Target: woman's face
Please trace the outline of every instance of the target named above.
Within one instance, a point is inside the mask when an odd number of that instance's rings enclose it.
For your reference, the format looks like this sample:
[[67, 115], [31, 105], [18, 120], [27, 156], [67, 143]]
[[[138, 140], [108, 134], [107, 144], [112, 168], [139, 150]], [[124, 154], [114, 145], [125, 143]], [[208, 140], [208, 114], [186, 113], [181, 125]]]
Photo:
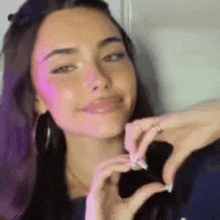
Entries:
[[[44, 113], [48, 110], [56, 123], [66, 134], [73, 136], [87, 136], [99, 138], [109, 138], [121, 134], [133, 111], [135, 106], [137, 89], [135, 71], [131, 61], [128, 56], [119, 31], [106, 15], [96, 10], [80, 7], [72, 9], [67, 9], [54, 12], [47, 17], [42, 24], [38, 32], [31, 61], [31, 74], [33, 82], [37, 92], [37, 96], [38, 100], [35, 104], [35, 110], [40, 114]], [[116, 102], [116, 110], [102, 114], [97, 114], [85, 111], [85, 107], [95, 100], [103, 97], [116, 96], [123, 98], [121, 102]], [[59, 48], [59, 52], [55, 52]]]

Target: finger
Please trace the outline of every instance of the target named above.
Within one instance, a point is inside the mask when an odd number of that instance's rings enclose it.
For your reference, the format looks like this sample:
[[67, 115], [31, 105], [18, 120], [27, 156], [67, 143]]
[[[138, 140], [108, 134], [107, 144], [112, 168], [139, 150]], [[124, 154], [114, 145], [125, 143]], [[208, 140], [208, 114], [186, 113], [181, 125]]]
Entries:
[[[171, 113], [161, 116], [160, 115], [160, 120], [158, 123], [158, 124], [163, 131], [164, 132], [157, 133], [159, 134], [155, 137], [154, 141], [163, 141], [168, 143], [173, 144], [173, 141], [175, 141], [179, 134], [181, 135], [183, 131], [184, 128], [187, 128], [188, 130], [189, 124], [186, 122], [185, 117], [178, 113]], [[173, 132], [175, 132], [175, 135], [173, 135]]]
[[180, 149], [174, 149], [173, 153], [171, 155], [166, 162], [163, 169], [163, 179], [164, 181], [167, 185], [173, 183], [174, 177], [176, 172], [185, 159], [188, 157], [191, 152], [185, 148], [183, 147]]
[[133, 122], [126, 125], [125, 130], [125, 148], [129, 153], [134, 155], [136, 151], [136, 143], [142, 133], [142, 132], [150, 130], [153, 125], [157, 123], [158, 123], [159, 119], [160, 121], [159, 117], [154, 117], [150, 118], [145, 118], [133, 121]]
[[131, 124], [127, 124], [125, 128], [125, 132], [124, 143], [125, 148], [129, 153], [130, 154], [134, 154], [136, 150], [135, 147], [135, 143], [134, 143], [132, 138], [133, 126]]
[[119, 172], [115, 172], [111, 175], [110, 179], [110, 183], [115, 184], [113, 185], [118, 185], [118, 183], [120, 179], [120, 173]]
[[161, 191], [166, 191], [165, 186], [163, 184], [159, 183], [151, 183], [146, 185], [145, 185], [138, 189], [132, 196], [133, 197], [128, 198], [127, 201], [128, 205], [131, 209], [134, 214], [150, 197], [156, 193], [163, 192]]
[[96, 191], [97, 192], [103, 189], [103, 188], [106, 184], [107, 180], [108, 179], [114, 174], [112, 173], [119, 172], [127, 172], [131, 169], [130, 167], [130, 163], [127, 163], [123, 164], [118, 164], [112, 165], [105, 169], [100, 170], [94, 175], [91, 188], [92, 191]]
[[170, 128], [173, 129], [181, 127], [181, 128], [186, 126], [188, 126], [188, 124], [186, 124], [186, 117], [182, 116], [182, 114], [178, 113], [168, 113], [170, 114], [166, 114], [159, 117], [160, 121], [159, 120], [159, 125], [162, 129], [163, 130], [169, 130]]
[[135, 154], [137, 149], [136, 144], [136, 139], [134, 138], [135, 136], [139, 137], [142, 132], [143, 132], [140, 126], [138, 126], [138, 124], [137, 120], [132, 124], [130, 124], [130, 125], [126, 127], [125, 143], [125, 147], [129, 153], [130, 159], [130, 161], [133, 161], [133, 157]]
[[145, 155], [150, 143], [154, 140], [158, 133], [158, 131], [156, 129], [152, 128], [151, 130], [147, 132], [147, 133], [144, 137], [139, 148], [138, 149], [135, 155], [135, 160], [139, 158], [145, 158]]

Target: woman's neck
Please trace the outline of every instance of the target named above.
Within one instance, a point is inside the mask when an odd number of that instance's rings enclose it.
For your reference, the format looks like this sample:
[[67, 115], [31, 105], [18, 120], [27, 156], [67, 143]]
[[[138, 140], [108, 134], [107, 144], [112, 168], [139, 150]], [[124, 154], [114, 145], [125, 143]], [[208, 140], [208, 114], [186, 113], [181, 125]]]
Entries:
[[68, 194], [70, 199], [81, 197], [87, 196], [89, 192], [89, 187], [85, 185], [82, 181], [80, 181], [78, 177], [74, 175], [74, 174], [67, 166], [66, 171], [66, 178], [67, 188]]
[[[109, 139], [96, 140], [75, 138], [75, 139], [71, 141], [67, 138], [66, 167], [66, 173], [67, 183], [69, 194], [71, 198], [75, 195], [77, 190], [79, 191], [80, 196], [84, 196], [88, 193], [92, 183], [92, 179], [95, 173], [96, 167], [103, 161], [110, 157], [118, 155], [125, 154], [126, 152], [124, 148], [123, 137], [119, 137], [114, 139], [109, 140]], [[74, 187], [76, 190], [74, 192]]]

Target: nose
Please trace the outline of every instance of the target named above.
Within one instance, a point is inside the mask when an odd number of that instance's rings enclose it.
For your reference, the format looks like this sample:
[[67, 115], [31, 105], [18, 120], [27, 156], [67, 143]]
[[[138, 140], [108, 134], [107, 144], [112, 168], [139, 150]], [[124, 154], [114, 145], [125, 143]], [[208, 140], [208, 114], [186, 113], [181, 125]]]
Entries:
[[90, 91], [100, 90], [104, 90], [110, 87], [111, 85], [111, 80], [109, 74], [102, 68], [99, 65], [95, 64], [91, 64], [87, 66], [86, 74], [86, 78], [85, 82], [86, 86], [87, 87], [91, 90]]

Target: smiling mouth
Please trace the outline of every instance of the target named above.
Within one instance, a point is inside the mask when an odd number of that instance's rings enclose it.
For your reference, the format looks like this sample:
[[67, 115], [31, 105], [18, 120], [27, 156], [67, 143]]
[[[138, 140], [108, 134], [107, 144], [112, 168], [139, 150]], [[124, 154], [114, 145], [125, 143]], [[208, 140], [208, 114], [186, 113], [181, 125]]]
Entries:
[[101, 105], [90, 109], [85, 110], [85, 112], [89, 113], [90, 114], [104, 114], [112, 112], [117, 110], [121, 108], [122, 106], [122, 102], [115, 102], [111, 103], [107, 103], [99, 104]]

